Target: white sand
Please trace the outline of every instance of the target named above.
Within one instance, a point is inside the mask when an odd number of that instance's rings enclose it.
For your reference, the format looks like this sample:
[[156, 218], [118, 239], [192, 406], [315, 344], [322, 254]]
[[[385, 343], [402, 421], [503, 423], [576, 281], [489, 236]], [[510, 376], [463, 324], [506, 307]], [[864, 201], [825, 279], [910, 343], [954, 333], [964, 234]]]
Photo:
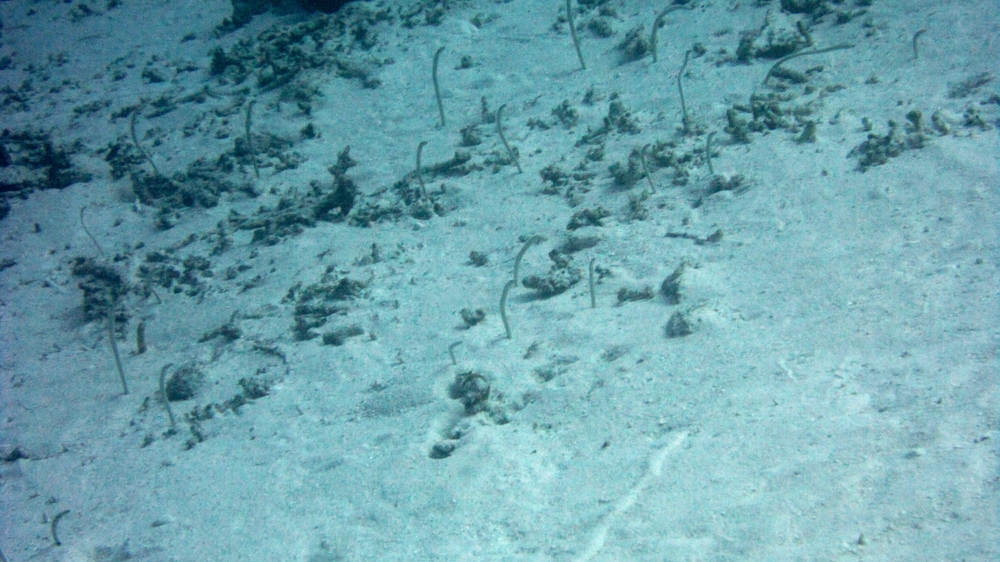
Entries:
[[[266, 159], [258, 181], [245, 165], [232, 172], [232, 181], [255, 182], [260, 198], [229, 193], [212, 209], [182, 209], [174, 229], [155, 229], [156, 207], [132, 203], [129, 179], [112, 180], [101, 150], [117, 140], [128, 146], [128, 119], [110, 116], [144, 98], [193, 94], [207, 84], [215, 96], [136, 123], [151, 155], [165, 174], [182, 171], [199, 156], [213, 161], [242, 134], [244, 97], [208, 76], [209, 52], [303, 18], [264, 14], [231, 35], [211, 33], [231, 9], [221, 0], [128, 0], [105, 14], [105, 3], [13, 0], [2, 3], [2, 86], [34, 82], [28, 111], [2, 108], [5, 129], [49, 131], [57, 144], [83, 143], [72, 162], [93, 180], [10, 200], [11, 214], [1, 222], [0, 257], [17, 262], [0, 273], [2, 453], [26, 458], [0, 464], [0, 546], [8, 560], [332, 561], [337, 560], [744, 560], [996, 560], [998, 556], [998, 297], [1000, 173], [995, 80], [964, 99], [948, 98], [949, 86], [981, 72], [1000, 74], [999, 2], [876, 0], [865, 15], [839, 26], [830, 15], [810, 30], [819, 47], [850, 41], [856, 47], [788, 62], [797, 71], [824, 66], [812, 83], [843, 86], [816, 99], [817, 142], [798, 144], [788, 131], [753, 134], [751, 145], [735, 145], [723, 131], [726, 108], [748, 100], [773, 62], [715, 65], [722, 47], [733, 54], [740, 32], [760, 27], [779, 2], [714, 0], [667, 16], [656, 65], [649, 57], [622, 65], [615, 47], [627, 30], [650, 21], [664, 2], [615, 1], [617, 35], [606, 40], [580, 29], [588, 69], [581, 72], [567, 30], [553, 31], [562, 2], [455, 0], [440, 26], [378, 24], [381, 87], [372, 89], [316, 69], [302, 76], [322, 93], [308, 118], [276, 93], [255, 90], [254, 131], [293, 139], [304, 164], [278, 173]], [[412, 170], [419, 141], [427, 167], [452, 157], [485, 95], [492, 110], [506, 102], [505, 129], [523, 164], [427, 182], [432, 194], [444, 187], [458, 207], [442, 217], [381, 222], [368, 229], [325, 221], [273, 246], [252, 244], [249, 231], [236, 231], [229, 251], [210, 257], [214, 241], [201, 237], [176, 254], [210, 258], [214, 275], [200, 299], [159, 289], [162, 303], [130, 293], [124, 304], [131, 318], [119, 343], [131, 393], [123, 397], [102, 322], [84, 322], [72, 258], [98, 256], [78, 219], [86, 204], [88, 227], [107, 253], [133, 256], [117, 265], [133, 283], [146, 255], [211, 231], [234, 210], [247, 215], [314, 181], [330, 186], [328, 168], [347, 144], [359, 165], [347, 172], [365, 195], [385, 189]], [[689, 113], [716, 136], [715, 172], [745, 175], [747, 189], [700, 198], [712, 180], [702, 160], [689, 164], [689, 184], [673, 187], [671, 169], [657, 169], [646, 220], [627, 221], [628, 199], [647, 185], [615, 189], [607, 167], [647, 142], [677, 140], [682, 151], [700, 150], [705, 136], [683, 139], [676, 79], [683, 53], [699, 41], [708, 51], [688, 64], [684, 85]], [[591, 310], [586, 279], [561, 295], [543, 299], [517, 287], [507, 303], [514, 338], [506, 340], [497, 307], [523, 236], [547, 237], [525, 254], [521, 276], [544, 274], [574, 212], [600, 205], [612, 213], [603, 226], [577, 231], [602, 237], [597, 247], [574, 254], [574, 265], [611, 271], [596, 287], [598, 307]], [[319, 331], [356, 323], [366, 332], [339, 347], [292, 339], [293, 303], [281, 301], [295, 283], [316, 284], [326, 270], [369, 283], [363, 295]], [[236, 381], [259, 373], [277, 382], [268, 396], [200, 423], [204, 441], [187, 450], [188, 423], [173, 437], [158, 395], [158, 375], [167, 363], [201, 367], [207, 383], [195, 399], [172, 404], [177, 416], [240, 392]], [[607, 113], [610, 93], [617, 91], [643, 131], [608, 136], [605, 159], [587, 167], [597, 174], [576, 208], [559, 195], [544, 195], [539, 171], [553, 163], [570, 173], [591, 147], [574, 144]], [[848, 153], [866, 138], [861, 119], [869, 117], [879, 135], [912, 109], [951, 116], [954, 132], [862, 173]], [[472, 369], [489, 379], [494, 403], [510, 420], [500, 425], [485, 412], [469, 417], [447, 391], [456, 374]], [[617, 305], [619, 288], [654, 288], [684, 262], [679, 305], [660, 298]], [[576, 128], [529, 129], [566, 98], [581, 114]], [[438, 46], [445, 46], [440, 73], [448, 126], [440, 129], [429, 69]], [[198, 339], [234, 317], [243, 337], [229, 344]], [[677, 310], [687, 314], [695, 333], [668, 340], [663, 327]], [[491, 126], [481, 125], [484, 143], [470, 150], [478, 160], [502, 147]], [[430, 459], [433, 444], [461, 433], [450, 458]], [[968, 106], [979, 106], [991, 129], [960, 125]], [[487, 320], [466, 331], [459, 310], [484, 308]], [[145, 319], [150, 350], [139, 356], [131, 334]], [[666, 233], [705, 237], [721, 228], [722, 242], [702, 245]], [[161, 69], [169, 81], [149, 84], [141, 77], [145, 68]], [[53, 546], [49, 520], [67, 509], [57, 527], [62, 546]], [[298, 131], [311, 121], [322, 136], [300, 141]], [[920, 60], [914, 61], [909, 38], [921, 27]], [[500, 16], [480, 29], [468, 23], [475, 14]], [[489, 256], [486, 268], [467, 264], [472, 250]], [[103, 100], [100, 110], [76, 116], [72, 108]], [[605, 98], [591, 107], [581, 102], [589, 87]], [[242, 263], [252, 268], [227, 281], [225, 271]], [[288, 365], [259, 350], [262, 345], [284, 353]], [[79, 4], [89, 4], [96, 14], [74, 19]], [[462, 54], [472, 56], [473, 68], [455, 71]], [[383, 261], [364, 262], [376, 243]]]

